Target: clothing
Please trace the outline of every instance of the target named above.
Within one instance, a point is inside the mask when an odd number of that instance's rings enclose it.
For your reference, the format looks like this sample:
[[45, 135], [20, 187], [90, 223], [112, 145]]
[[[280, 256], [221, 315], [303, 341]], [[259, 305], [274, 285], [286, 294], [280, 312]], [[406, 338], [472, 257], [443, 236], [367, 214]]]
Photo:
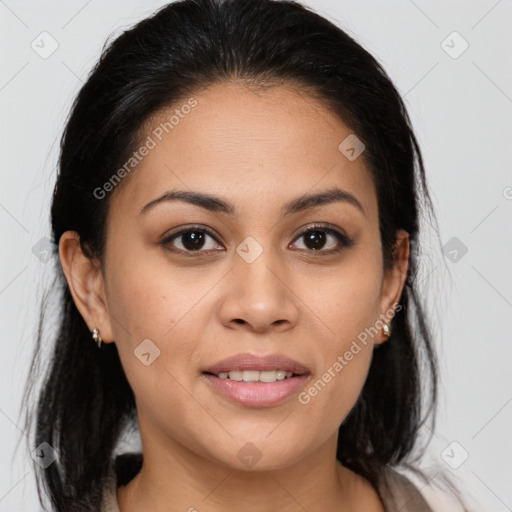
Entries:
[[[379, 485], [378, 492], [387, 512], [434, 512], [427, 503], [413, 483], [405, 476], [393, 469], [389, 467], [385, 469], [383, 479]], [[129, 453], [117, 456], [113, 461], [107, 483], [107, 491], [105, 492], [101, 512], [120, 512], [117, 501], [117, 486], [126, 485], [139, 471], [142, 465], [142, 455], [139, 453]]]

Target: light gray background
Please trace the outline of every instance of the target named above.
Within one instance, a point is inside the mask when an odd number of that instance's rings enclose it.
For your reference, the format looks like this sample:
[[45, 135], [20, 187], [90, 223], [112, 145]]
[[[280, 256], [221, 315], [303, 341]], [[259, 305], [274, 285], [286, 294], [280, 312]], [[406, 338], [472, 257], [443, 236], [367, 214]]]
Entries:
[[[427, 294], [435, 330], [441, 366], [441, 399], [438, 424], [423, 466], [428, 469], [436, 463], [451, 474], [462, 489], [480, 501], [482, 511], [501, 512], [512, 510], [512, 445], [510, 438], [512, 419], [512, 341], [510, 331], [512, 308], [512, 176], [510, 160], [512, 141], [511, 117], [512, 113], [512, 0], [451, 1], [397, 0], [391, 2], [316, 0], [305, 2], [346, 30], [379, 60], [405, 98], [423, 153], [440, 227], [441, 245], [457, 243], [467, 247], [467, 253], [453, 262], [453, 253], [445, 256], [431, 229], [425, 232], [422, 289]], [[0, 29], [2, 64], [0, 71], [1, 146], [0, 217], [1, 240], [0, 283], [1, 380], [0, 393], [0, 511], [39, 511], [25, 443], [15, 452], [14, 447], [22, 433], [19, 406], [32, 348], [40, 291], [48, 277], [49, 266], [32, 252], [34, 245], [49, 233], [49, 203], [54, 182], [58, 143], [70, 105], [108, 36], [132, 25], [164, 3], [160, 1], [90, 0], [39, 2], [0, 0]], [[58, 42], [58, 49], [45, 60], [30, 47], [44, 30]], [[450, 35], [455, 30], [470, 44], [465, 52], [453, 59], [463, 43]], [[455, 470], [445, 460], [458, 466], [467, 452], [469, 457]], [[431, 486], [423, 489], [428, 496]]]

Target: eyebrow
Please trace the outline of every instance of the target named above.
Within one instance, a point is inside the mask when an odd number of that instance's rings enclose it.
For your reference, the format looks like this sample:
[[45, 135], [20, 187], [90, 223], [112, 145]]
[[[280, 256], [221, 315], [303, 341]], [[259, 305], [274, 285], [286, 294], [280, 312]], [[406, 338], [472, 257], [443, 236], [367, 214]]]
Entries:
[[[219, 197], [196, 191], [171, 190], [166, 192], [162, 195], [146, 204], [139, 213], [139, 215], [146, 213], [160, 203], [171, 201], [183, 201], [200, 207], [213, 212], [218, 212], [233, 215], [237, 212], [235, 205]], [[362, 205], [355, 196], [344, 190], [337, 188], [333, 188], [325, 191], [313, 194], [305, 194], [289, 202], [280, 210], [283, 217], [303, 211], [317, 206], [339, 202], [343, 202], [352, 205], [361, 211], [365, 217], [366, 213]]]

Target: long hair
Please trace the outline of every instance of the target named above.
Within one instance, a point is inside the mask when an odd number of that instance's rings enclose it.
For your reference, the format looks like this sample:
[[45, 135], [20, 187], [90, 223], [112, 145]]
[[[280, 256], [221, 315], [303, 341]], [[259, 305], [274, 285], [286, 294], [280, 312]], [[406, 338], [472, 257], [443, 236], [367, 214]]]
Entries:
[[[357, 402], [339, 428], [337, 459], [376, 485], [384, 468], [406, 461], [419, 447], [417, 441], [420, 428], [427, 420], [434, 427], [437, 395], [437, 367], [430, 328], [417, 287], [420, 213], [434, 217], [421, 154], [403, 101], [381, 65], [347, 33], [308, 8], [294, 1], [262, 0], [182, 0], [167, 5], [108, 43], [73, 103], [61, 141], [57, 178], [52, 200], [51, 217], [55, 280], [52, 292], [57, 299], [58, 321], [54, 339], [45, 342], [45, 326], [49, 321], [44, 299], [26, 396], [37, 394], [34, 409], [27, 408], [25, 419], [32, 449], [46, 441], [60, 454], [57, 460], [44, 470], [34, 463], [39, 497], [46, 493], [56, 511], [99, 510], [102, 484], [110, 468], [112, 456], [125, 428], [137, 421], [134, 396], [121, 365], [115, 342], [98, 349], [73, 300], [58, 259], [58, 242], [66, 230], [77, 231], [83, 251], [103, 262], [109, 198], [99, 201], [93, 191], [108, 181], [138, 147], [145, 123], [155, 113], [212, 84], [234, 81], [254, 87], [269, 84], [292, 83], [328, 106], [365, 145], [364, 158], [376, 187], [384, 269], [394, 265], [396, 232], [401, 228], [408, 232], [410, 244], [409, 270], [399, 303], [403, 306], [393, 319], [391, 338], [375, 351], [366, 381]], [[42, 363], [43, 345], [51, 342], [51, 354], [38, 388], [35, 381]]]

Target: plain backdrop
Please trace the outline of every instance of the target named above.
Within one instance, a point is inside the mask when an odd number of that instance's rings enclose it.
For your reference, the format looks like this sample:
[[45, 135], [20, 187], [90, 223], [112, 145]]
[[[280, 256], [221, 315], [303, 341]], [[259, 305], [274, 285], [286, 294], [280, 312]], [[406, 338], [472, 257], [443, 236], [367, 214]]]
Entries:
[[[304, 2], [343, 28], [379, 60], [404, 98], [423, 152], [440, 230], [439, 237], [429, 228], [424, 232], [421, 288], [428, 301], [440, 360], [441, 394], [438, 423], [423, 465], [427, 467], [437, 464], [449, 473], [464, 491], [479, 501], [482, 511], [499, 512], [512, 511], [512, 370], [512, 340], [510, 322], [512, 315], [512, 212], [511, 129], [512, 103], [512, 1], [396, 0], [392, 1], [316, 0]], [[131, 26], [165, 3], [157, 0], [75, 0], [44, 2], [1, 0], [0, 9], [1, 66], [0, 73], [1, 132], [0, 137], [0, 312], [1, 351], [0, 364], [0, 511], [40, 511], [20, 416], [20, 402], [31, 356], [38, 313], [39, 290], [49, 277], [50, 264], [44, 258], [45, 237], [49, 237], [49, 205], [54, 182], [59, 139], [72, 101], [97, 58], [107, 37]], [[431, 485], [424, 487], [427, 496]]]

